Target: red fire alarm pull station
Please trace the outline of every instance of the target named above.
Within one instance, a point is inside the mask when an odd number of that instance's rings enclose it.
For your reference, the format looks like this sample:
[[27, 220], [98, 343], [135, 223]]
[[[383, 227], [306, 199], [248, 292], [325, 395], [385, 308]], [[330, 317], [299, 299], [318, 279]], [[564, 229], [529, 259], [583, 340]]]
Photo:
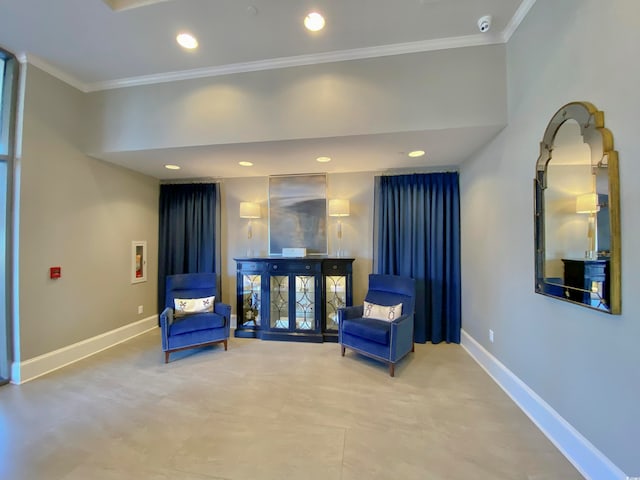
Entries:
[[57, 266], [58, 267], [50, 267], [50, 278], [53, 279], [57, 279], [61, 277], [61, 267]]

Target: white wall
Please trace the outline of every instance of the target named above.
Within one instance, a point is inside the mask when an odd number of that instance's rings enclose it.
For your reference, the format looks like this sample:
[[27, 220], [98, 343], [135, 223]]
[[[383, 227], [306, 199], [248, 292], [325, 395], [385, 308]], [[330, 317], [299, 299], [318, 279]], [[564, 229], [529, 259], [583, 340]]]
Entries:
[[89, 95], [95, 118], [91, 131], [89, 150], [99, 157], [99, 153], [174, 147], [299, 139], [464, 127], [504, 125], [506, 119], [505, 76], [505, 45], [488, 46], [447, 50], [245, 73], [96, 92]]
[[[13, 360], [20, 362], [121, 327], [156, 313], [158, 210], [158, 180], [92, 158], [83, 153], [83, 144], [86, 139], [86, 125], [93, 121], [86, 114], [86, 95], [29, 64], [26, 78], [22, 154], [20, 165], [19, 286], [19, 311], [20, 357]], [[135, 240], [147, 240], [149, 259], [147, 283], [131, 284], [131, 242]], [[52, 281], [48, 275], [50, 266], [62, 266], [62, 278]], [[144, 314], [137, 314], [137, 305], [143, 305]]]
[[[640, 257], [635, 246], [640, 235], [640, 222], [634, 207], [640, 203], [640, 191], [637, 187], [640, 173], [637, 113], [640, 109], [640, 68], [635, 60], [640, 39], [640, 3], [635, 0], [538, 0], [509, 42], [507, 52], [509, 99], [509, 124], [495, 140], [462, 167], [461, 178], [463, 328], [628, 475], [640, 475], [637, 435], [640, 430], [640, 357], [637, 350], [640, 337]], [[622, 316], [611, 316], [534, 293], [533, 180], [541, 140], [548, 121], [563, 104], [578, 100], [590, 101], [605, 112], [605, 124], [612, 132], [620, 158], [622, 230]], [[488, 329], [495, 331], [495, 343], [488, 342]]]

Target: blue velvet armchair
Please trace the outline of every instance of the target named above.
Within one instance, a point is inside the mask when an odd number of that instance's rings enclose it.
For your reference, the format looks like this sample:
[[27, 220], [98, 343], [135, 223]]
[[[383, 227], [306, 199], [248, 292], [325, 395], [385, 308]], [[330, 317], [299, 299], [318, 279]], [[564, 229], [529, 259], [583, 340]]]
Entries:
[[205, 306], [207, 302], [206, 297], [217, 296], [216, 279], [216, 273], [192, 273], [166, 276], [166, 293], [165, 308], [161, 314], [160, 321], [162, 340], [162, 348], [165, 353], [165, 363], [168, 363], [171, 352], [219, 343], [223, 343], [226, 352], [227, 343], [230, 333], [230, 324], [231, 306], [218, 301], [217, 297], [213, 303], [213, 308], [194, 308], [195, 313], [185, 313], [178, 317], [175, 307], [175, 298], [184, 305], [196, 303], [185, 301], [191, 299], [202, 299]]
[[[369, 279], [369, 286], [364, 305], [341, 308], [338, 312], [339, 325], [338, 330], [338, 340], [341, 345], [341, 352], [343, 357], [347, 347], [362, 354], [388, 363], [390, 376], [395, 376], [395, 364], [411, 351], [414, 351], [415, 280], [411, 278], [389, 275], [370, 274]], [[401, 311], [396, 307], [402, 304]]]

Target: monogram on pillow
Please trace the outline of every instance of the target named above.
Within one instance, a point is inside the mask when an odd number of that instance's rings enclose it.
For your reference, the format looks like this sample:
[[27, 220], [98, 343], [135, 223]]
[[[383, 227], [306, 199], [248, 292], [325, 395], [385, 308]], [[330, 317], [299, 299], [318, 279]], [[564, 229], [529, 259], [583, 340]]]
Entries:
[[392, 321], [398, 318], [402, 315], [402, 303], [396, 305], [386, 306], [379, 305], [365, 301], [364, 302], [363, 318], [369, 318], [388, 321]]
[[213, 308], [215, 296], [208, 297], [189, 299], [174, 298], [174, 312], [176, 317], [178, 317], [193, 313], [198, 313], [213, 312]]

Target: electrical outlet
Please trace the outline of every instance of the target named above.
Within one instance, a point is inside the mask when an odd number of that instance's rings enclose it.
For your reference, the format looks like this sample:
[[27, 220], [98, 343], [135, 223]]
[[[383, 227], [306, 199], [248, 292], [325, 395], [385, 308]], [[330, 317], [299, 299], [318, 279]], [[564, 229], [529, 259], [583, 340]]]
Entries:
[[489, 339], [492, 344], [494, 341], [494, 333], [492, 329], [489, 329]]
[[139, 305], [138, 308], [138, 314], [142, 314], [143, 312], [143, 305]]

